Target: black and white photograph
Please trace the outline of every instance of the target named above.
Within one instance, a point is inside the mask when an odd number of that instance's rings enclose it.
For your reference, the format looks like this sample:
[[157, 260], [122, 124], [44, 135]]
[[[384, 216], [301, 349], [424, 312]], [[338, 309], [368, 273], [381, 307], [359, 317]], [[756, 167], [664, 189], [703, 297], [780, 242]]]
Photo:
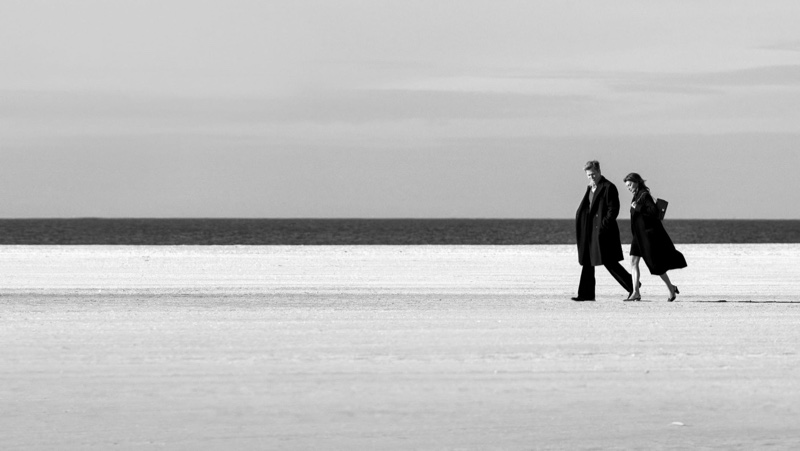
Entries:
[[794, 182], [800, 178], [800, 2], [792, 0], [0, 0], [0, 451], [215, 450], [800, 450], [800, 190]]

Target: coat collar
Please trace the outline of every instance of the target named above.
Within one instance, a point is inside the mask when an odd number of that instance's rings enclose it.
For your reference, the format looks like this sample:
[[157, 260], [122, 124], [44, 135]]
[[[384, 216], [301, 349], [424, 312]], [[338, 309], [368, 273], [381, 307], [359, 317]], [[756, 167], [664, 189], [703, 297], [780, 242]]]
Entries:
[[[593, 211], [597, 209], [598, 202], [596, 201], [601, 192], [606, 189], [610, 182], [606, 178], [601, 175], [601, 179], [598, 181], [594, 196], [595, 196], [595, 201], [590, 203], [590, 211]], [[591, 186], [587, 186], [586, 195], [586, 200], [588, 203], [588, 199], [591, 190]]]
[[[606, 188], [610, 182], [604, 177], [602, 175], [600, 180], [599, 180], [597, 184], [597, 188], [595, 192], [595, 196], [601, 190]], [[587, 186], [586, 190], [587, 194], [587, 197], [591, 189], [591, 186]]]

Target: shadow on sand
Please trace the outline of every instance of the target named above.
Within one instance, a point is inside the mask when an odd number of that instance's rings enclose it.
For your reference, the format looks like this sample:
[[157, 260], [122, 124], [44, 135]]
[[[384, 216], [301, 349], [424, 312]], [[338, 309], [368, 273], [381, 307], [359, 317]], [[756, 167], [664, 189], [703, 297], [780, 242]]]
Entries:
[[[725, 299], [717, 300], [682, 300], [678, 299], [673, 303], [712, 303], [717, 304], [736, 303], [759, 304], [795, 304], [800, 305], [800, 301], [788, 301], [766, 300], [723, 300]], [[653, 300], [648, 300], [642, 299], [641, 301], [633, 302], [634, 304], [639, 302], [650, 303], [656, 303], [665, 302], [667, 301]]]
[[792, 301], [761, 300], [742, 300], [732, 301], [721, 299], [723, 300], [707, 300], [685, 301], [678, 301], [681, 302], [706, 303], [737, 303], [760, 304], [796, 304], [800, 305], [800, 302]]

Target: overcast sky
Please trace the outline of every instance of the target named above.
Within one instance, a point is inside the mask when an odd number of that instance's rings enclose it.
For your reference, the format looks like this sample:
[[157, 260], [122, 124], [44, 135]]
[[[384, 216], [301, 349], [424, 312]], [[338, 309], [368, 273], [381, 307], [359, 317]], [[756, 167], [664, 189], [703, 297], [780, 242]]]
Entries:
[[600, 159], [604, 174], [619, 186], [624, 206], [631, 199], [620, 180], [630, 171], [640, 172], [657, 196], [669, 200], [671, 218], [800, 218], [800, 190], [793, 188], [800, 166], [800, 6], [796, 0], [608, 0], [391, 0], [1, 0], [0, 5], [0, 217], [420, 217], [572, 218], [585, 189], [584, 161]]

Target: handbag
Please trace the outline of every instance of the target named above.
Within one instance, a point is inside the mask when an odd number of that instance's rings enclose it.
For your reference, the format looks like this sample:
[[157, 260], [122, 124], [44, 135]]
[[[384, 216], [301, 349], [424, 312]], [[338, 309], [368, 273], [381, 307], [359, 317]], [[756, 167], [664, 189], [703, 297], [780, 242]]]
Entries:
[[656, 206], [658, 210], [658, 214], [659, 218], [662, 222], [665, 216], [668, 205], [668, 201], [667, 201], [663, 199], [657, 199], [656, 202]]

